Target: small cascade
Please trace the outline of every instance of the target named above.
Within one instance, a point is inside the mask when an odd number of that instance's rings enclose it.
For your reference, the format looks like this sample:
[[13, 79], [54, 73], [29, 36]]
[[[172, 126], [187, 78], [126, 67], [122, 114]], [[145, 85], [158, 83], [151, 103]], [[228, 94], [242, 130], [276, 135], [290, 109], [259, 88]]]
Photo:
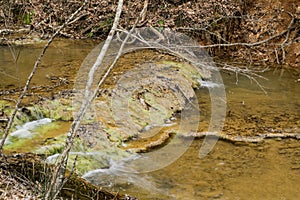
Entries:
[[32, 136], [32, 133], [30, 131], [42, 125], [44, 125], [52, 122], [52, 120], [48, 118], [44, 118], [42, 119], [36, 120], [29, 122], [28, 122], [21, 126], [16, 126], [17, 130], [13, 132], [8, 136], [18, 138], [20, 139], [23, 138], [28, 138]]
[[201, 89], [202, 88], [209, 88], [222, 87], [222, 85], [214, 82], [213, 81], [209, 81], [203, 80], [200, 79], [199, 81]]
[[159, 188], [158, 184], [148, 175], [139, 173], [133, 169], [129, 163], [133, 160], [139, 159], [140, 156], [136, 155], [123, 159], [119, 161], [114, 160], [110, 160], [110, 166], [107, 168], [98, 169], [89, 171], [82, 176], [82, 177], [90, 182], [105, 188], [113, 190], [123, 190], [125, 191], [128, 187], [132, 188], [136, 188], [136, 190], [140, 192], [144, 191], [146, 193], [151, 192], [159, 195], [165, 194], [164, 190]]

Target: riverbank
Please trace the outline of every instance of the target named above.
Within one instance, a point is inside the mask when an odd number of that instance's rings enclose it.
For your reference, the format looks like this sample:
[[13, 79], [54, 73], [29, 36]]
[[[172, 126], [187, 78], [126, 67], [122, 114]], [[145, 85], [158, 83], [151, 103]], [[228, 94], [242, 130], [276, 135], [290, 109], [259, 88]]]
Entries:
[[[261, 0], [249, 1], [226, 0], [222, 1], [173, 1], [169, 0], [162, 2], [158, 1], [144, 2], [137, 1], [125, 2], [123, 9], [123, 14], [120, 21], [120, 26], [129, 29], [133, 24], [141, 9], [146, 5], [147, 11], [139, 22], [137, 27], [154, 27], [158, 29], [169, 28], [176, 31], [185, 33], [197, 40], [200, 44], [207, 47], [207, 51], [214, 57], [238, 60], [248, 65], [286, 64], [295, 67], [299, 67], [300, 59], [300, 44], [299, 40], [300, 18], [300, 6], [297, 0], [272, 0], [265, 1]], [[2, 36], [0, 43], [3, 45], [37, 43], [49, 38], [59, 26], [63, 24], [70, 14], [80, 6], [80, 2], [46, 2], [42, 4], [38, 1], [23, 4], [23, 1], [16, 1], [7, 5], [3, 1], [0, 5], [0, 32]], [[112, 24], [116, 7], [116, 1], [93, 1], [89, 3], [75, 19], [61, 31], [60, 36], [65, 38], [78, 39], [90, 38], [104, 40]]]
[[[260, 83], [263, 88], [258, 89], [241, 78], [231, 74], [228, 91], [228, 110], [223, 133], [220, 138], [227, 141], [244, 144], [262, 142], [267, 138], [275, 138], [279, 140], [286, 138], [294, 138], [299, 139], [299, 101], [297, 88], [299, 83], [299, 71], [293, 71], [294, 67], [299, 69], [300, 58], [299, 31], [299, 7], [297, 0], [281, 1], [255, 1], [242, 3], [232, 0], [218, 2], [214, 1], [176, 1], [150, 2], [145, 17], [138, 23], [138, 27], [155, 27], [159, 30], [169, 28], [179, 32], [184, 32], [205, 46], [210, 55], [220, 61], [224, 59], [233, 61], [238, 66], [242, 65], [252, 69], [258, 65], [262, 71], [270, 65], [280, 64], [278, 68], [274, 66], [272, 73], [267, 75], [272, 81]], [[75, 20], [62, 31], [58, 40], [54, 42], [54, 49], [48, 51], [49, 57], [45, 59], [32, 85], [21, 106], [20, 113], [28, 115], [24, 122], [38, 119], [31, 113], [37, 107], [51, 113], [53, 118], [58, 121], [69, 121], [73, 119], [71, 103], [74, 94], [73, 87], [75, 80], [75, 76], [85, 56], [95, 44], [94, 40], [103, 40], [110, 29], [116, 6], [114, 1], [92, 1]], [[0, 95], [5, 104], [1, 104], [1, 126], [5, 127], [5, 120], [10, 114], [3, 111], [12, 108], [21, 91], [20, 86], [27, 80], [25, 75], [31, 68], [33, 63], [26, 60], [30, 57], [34, 61], [33, 52], [38, 52], [45, 42], [58, 27], [63, 24], [70, 14], [80, 6], [80, 2], [60, 2], [56, 4], [52, 2], [42, 4], [38, 1], [23, 4], [23, 1], [15, 1], [10, 10], [5, 8], [4, 2], [0, 2], [0, 20], [1, 46], [10, 49], [6, 52], [12, 53], [12, 49], [24, 49], [23, 53], [28, 70], [21, 76], [16, 75], [13, 82], [7, 81], [7, 73], [1, 81], [3, 88]], [[20, 197], [40, 198], [43, 193], [35, 192], [31, 186], [38, 179], [32, 179], [27, 182], [17, 177], [25, 170], [29, 175], [36, 172], [31, 171], [32, 160], [39, 160], [35, 165], [39, 165], [40, 158], [25, 154], [20, 156], [16, 155], [10, 155], [11, 160], [7, 163], [2, 156], [0, 176], [3, 177], [0, 188], [4, 199], [9, 199], [16, 195]], [[134, 136], [128, 137], [118, 137], [119, 132], [107, 131], [103, 134], [108, 137], [122, 149], [133, 149], [138, 152], [148, 152], [167, 145], [175, 133], [160, 134], [143, 143]], [[200, 103], [205, 106], [201, 112], [201, 125], [197, 131], [185, 136], [203, 137], [214, 134], [206, 132], [209, 122], [209, 97], [201, 94]], [[144, 3], [132, 1], [124, 6], [124, 13], [119, 26], [130, 28]], [[16, 56], [11, 68], [18, 74], [17, 61], [22, 60], [16, 52], [2, 56], [6, 66], [10, 57]], [[144, 102], [143, 106], [149, 108], [150, 99], [145, 103], [144, 92], [136, 93], [136, 102]], [[20, 166], [20, 161], [31, 167], [14, 171], [14, 166]], [[114, 131], [114, 125], [104, 118], [103, 123], [108, 123], [107, 127]], [[137, 141], [137, 146], [131, 146], [130, 141], [123, 141], [129, 138]], [[94, 191], [95, 185], [83, 186], [88, 191]], [[23, 188], [20, 194], [15, 194], [15, 187]], [[108, 198], [115, 199], [115, 194], [107, 192]], [[246, 87], [241, 89], [234, 88], [238, 83]], [[143, 90], [156, 90], [160, 87], [152, 88], [148, 86]], [[78, 185], [86, 182], [81, 179], [76, 179]], [[50, 140], [56, 141], [56, 138], [44, 139], [41, 143]], [[67, 51], [74, 53], [73, 57], [68, 57]], [[265, 89], [269, 94], [264, 96], [262, 89]], [[94, 141], [88, 141], [92, 147]], [[36, 173], [42, 176], [44, 171]], [[3, 186], [8, 186], [9, 190], [5, 190]], [[159, 103], [154, 102], [153, 108]], [[61, 38], [68, 38], [67, 42]], [[75, 45], [69, 45], [69, 44], [79, 42]], [[256, 102], [260, 98], [260, 105]], [[115, 73], [111, 78], [116, 78]], [[133, 63], [137, 60], [132, 58]], [[72, 192], [66, 195], [73, 195]], [[22, 62], [18, 64], [24, 66]], [[288, 75], [291, 71], [292, 76]]]
[[[0, 185], [0, 198], [4, 200], [13, 199], [43, 199], [43, 196], [48, 185], [55, 166], [49, 164], [44, 162], [42, 157], [38, 155], [28, 153], [26, 154], [15, 154], [7, 156], [7, 155], [0, 156], [0, 176], [1, 180]], [[90, 199], [101, 200], [105, 199], [116, 200], [132, 200], [136, 199], [125, 195], [120, 195], [116, 193], [109, 192], [100, 188], [73, 174], [73, 175], [68, 175], [67, 181], [59, 194], [59, 198], [66, 199], [79, 199], [86, 200]], [[70, 174], [70, 172], [66, 173]]]

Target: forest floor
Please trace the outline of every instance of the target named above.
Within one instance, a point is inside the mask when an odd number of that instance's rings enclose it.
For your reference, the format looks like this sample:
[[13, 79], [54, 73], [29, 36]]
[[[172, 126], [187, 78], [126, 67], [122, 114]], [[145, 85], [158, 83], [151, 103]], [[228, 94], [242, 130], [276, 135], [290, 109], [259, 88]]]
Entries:
[[[165, 0], [161, 1], [151, 0], [143, 2], [139, 1], [126, 1], [123, 10], [119, 27], [127, 29], [131, 28], [143, 7], [147, 5], [147, 10], [138, 23], [138, 27], [146, 27], [169, 28], [176, 31], [185, 33], [198, 41], [201, 45], [206, 46], [210, 55], [219, 59], [234, 60], [250, 66], [257, 65], [285, 65], [291, 67], [300, 67], [300, 5], [299, 0], [247, 0], [243, 1], [233, 0], [206, 0], [202, 1], [186, 0]], [[37, 0], [26, 2], [19, 0], [12, 3], [0, 2], [0, 45], [22, 45], [48, 39], [81, 4], [81, 1], [63, 1], [55, 2]], [[61, 32], [60, 37], [75, 39], [105, 39], [111, 27], [116, 8], [116, 1], [110, 0], [92, 0], [72, 22]], [[0, 199], [38, 199], [42, 195], [32, 192], [32, 187], [28, 183], [16, 178], [15, 173], [6, 169], [7, 165], [0, 165]]]
[[[195, 1], [189, 0], [166, 0], [160, 1], [150, 0], [144, 1], [125, 1], [119, 27], [127, 29], [131, 28], [143, 7], [148, 7], [146, 11], [137, 23], [137, 27], [147, 27], [166, 28], [185, 33], [197, 40], [202, 45], [207, 46], [207, 50], [212, 56], [224, 59], [233, 59], [249, 65], [285, 64], [290, 66], [299, 67], [300, 59], [300, 4], [298, 0], [258, 0], [252, 1], [224, 0], [220, 1], [214, 0]], [[20, 0], [13, 3], [0, 2], [0, 9], [0, 44], [23, 43], [49, 38], [59, 26], [63, 24], [74, 11], [81, 5], [81, 1], [70, 1], [48, 2], [37, 0], [24, 3]], [[84, 39], [91, 38], [104, 39], [111, 28], [118, 2], [111, 0], [92, 0], [84, 8], [60, 33], [61, 37], [76, 39]]]

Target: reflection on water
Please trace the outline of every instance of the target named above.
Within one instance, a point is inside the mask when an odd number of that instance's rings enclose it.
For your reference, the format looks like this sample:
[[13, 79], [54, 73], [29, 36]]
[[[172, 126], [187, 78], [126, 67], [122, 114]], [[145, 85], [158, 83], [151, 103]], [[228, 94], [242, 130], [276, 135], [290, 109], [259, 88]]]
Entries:
[[[52, 44], [48, 49], [32, 81], [31, 86], [35, 85], [42, 86], [48, 85], [55, 81], [54, 79], [58, 77], [68, 78], [73, 78], [82, 61], [89, 52], [95, 45], [95, 42], [89, 41], [65, 41], [53, 42]], [[40, 53], [43, 47], [43, 43], [42, 45], [14, 46], [10, 48], [6, 46], [0, 46], [0, 90], [5, 89], [13, 89], [23, 85], [32, 69], [36, 60]]]

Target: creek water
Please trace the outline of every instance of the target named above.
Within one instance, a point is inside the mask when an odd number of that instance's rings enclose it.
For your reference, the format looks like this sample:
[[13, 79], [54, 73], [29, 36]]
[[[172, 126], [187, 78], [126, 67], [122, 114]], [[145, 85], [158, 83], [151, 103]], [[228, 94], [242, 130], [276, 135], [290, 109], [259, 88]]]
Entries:
[[[271, 199], [299, 199], [300, 175], [300, 141], [296, 139], [279, 137], [274, 139], [264, 139], [259, 142], [247, 142], [219, 140], [210, 153], [203, 158], [199, 158], [199, 152], [204, 139], [195, 139], [184, 154], [177, 160], [168, 166], [158, 170], [146, 173], [139, 173], [131, 172], [126, 162], [113, 163], [109, 169], [96, 170], [87, 174], [85, 178], [94, 183], [122, 193], [127, 193], [142, 199], [182, 199], [186, 200], [195, 199]], [[227, 95], [227, 115], [222, 133], [233, 138], [258, 139], [269, 133], [286, 134], [291, 133], [300, 134], [300, 89], [298, 79], [299, 74], [295, 70], [274, 69], [261, 74], [269, 80], [261, 80], [260, 84], [265, 88], [265, 92], [255, 83], [244, 77], [240, 77], [237, 85], [235, 76], [227, 73], [222, 73]], [[207, 87], [217, 87], [210, 83], [203, 83], [204, 87], [197, 90], [198, 100], [201, 114], [198, 132], [207, 132], [210, 118], [210, 96]], [[171, 155], [166, 152], [163, 156], [167, 157]], [[143, 153], [141, 157], [147, 157], [147, 153]], [[110, 180], [108, 185], [104, 180]], [[163, 158], [157, 162], [164, 162]]]
[[[101, 183], [102, 186], [123, 193], [127, 193], [142, 199], [248, 199], [299, 199], [300, 158], [299, 160], [300, 146], [299, 141], [290, 139], [280, 141], [274, 140], [267, 140], [261, 144], [235, 144], [223, 141], [219, 141], [210, 154], [204, 158], [199, 159], [198, 154], [202, 140], [195, 140], [186, 152], [177, 160], [169, 166], [154, 172], [143, 174], [132, 174], [120, 173], [122, 167], [121, 163], [109, 170], [104, 170], [95, 172], [86, 178], [94, 183]], [[110, 184], [107, 184], [106, 180], [110, 180]]]
[[[66, 78], [71, 80], [76, 76], [76, 72], [84, 58], [95, 45], [95, 42], [91, 41], [70, 41], [66, 42], [64, 41], [54, 41], [50, 48], [47, 49], [47, 52], [43, 58], [39, 68], [31, 83], [31, 86], [49, 86], [57, 77]], [[0, 89], [3, 90], [14, 89], [23, 86], [26, 81], [28, 76], [31, 71], [33, 66], [41, 51], [44, 43], [39, 44], [22, 46], [13, 46], [9, 47], [5, 46], [0, 46], [0, 78], [1, 76], [0, 85]]]
[[[137, 173], [128, 169], [126, 164], [130, 160], [110, 163], [110, 168], [91, 171], [83, 176], [93, 183], [117, 192], [124, 193], [143, 199], [179, 199], [225, 199], [300, 199], [300, 141], [296, 139], [279, 137], [275, 139], [265, 139], [256, 143], [219, 140], [210, 153], [203, 158], [199, 158], [199, 151], [204, 139], [195, 139], [184, 154], [174, 162], [161, 169], [146, 173]], [[247, 138], [254, 137], [260, 138], [264, 134], [286, 134], [290, 133], [299, 134], [300, 124], [300, 93], [299, 70], [285, 68], [281, 66], [276, 66], [261, 74], [266, 79], [258, 79], [265, 92], [259, 86], [256, 82], [240, 75], [237, 80], [235, 73], [222, 72], [226, 93], [227, 113], [222, 134], [234, 137], [242, 136]], [[70, 81], [74, 80], [75, 74], [85, 56], [96, 44], [92, 42], [72, 42], [60, 41], [51, 47], [37, 75], [33, 81], [33, 85], [48, 85], [53, 83], [53, 77], [64, 77]], [[0, 47], [0, 78], [1, 90], [14, 89], [23, 83], [41, 47], [22, 47], [17, 66], [13, 61], [11, 50], [7, 47]], [[201, 116], [200, 115], [198, 132], [206, 132], [209, 124], [210, 117], [210, 97], [208, 87], [213, 86], [209, 83], [203, 83], [203, 87], [199, 89], [197, 93]], [[135, 160], [141, 157], [147, 157], [147, 153], [143, 153], [138, 157], [131, 158]], [[180, 142], [184, 142], [188, 138], [181, 138]]]

